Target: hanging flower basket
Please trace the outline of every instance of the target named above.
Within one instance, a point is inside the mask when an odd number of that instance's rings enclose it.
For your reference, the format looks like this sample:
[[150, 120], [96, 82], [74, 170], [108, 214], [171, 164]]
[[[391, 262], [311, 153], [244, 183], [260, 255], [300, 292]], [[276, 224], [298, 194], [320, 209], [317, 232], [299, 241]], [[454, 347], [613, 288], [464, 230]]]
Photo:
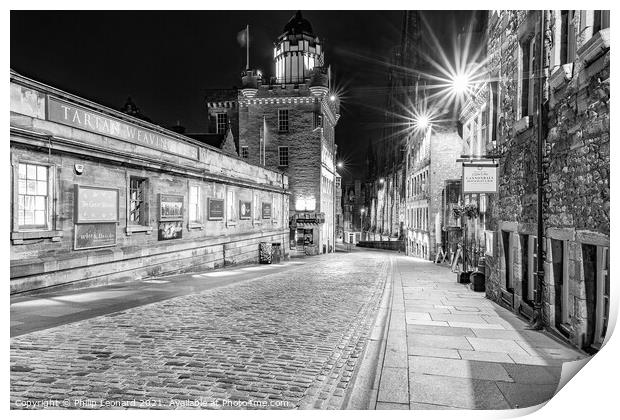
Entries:
[[458, 205], [453, 207], [452, 211], [455, 219], [459, 218], [463, 215], [470, 219], [477, 217], [479, 213], [478, 207], [474, 204], [469, 204], [465, 205]]

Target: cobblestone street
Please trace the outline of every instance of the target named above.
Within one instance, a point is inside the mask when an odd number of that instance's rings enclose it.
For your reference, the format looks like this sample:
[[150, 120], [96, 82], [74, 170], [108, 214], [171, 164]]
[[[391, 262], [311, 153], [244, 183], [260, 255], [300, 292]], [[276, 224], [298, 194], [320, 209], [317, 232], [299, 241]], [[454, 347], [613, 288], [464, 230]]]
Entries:
[[355, 252], [322, 255], [295, 269], [225, 286], [23, 335], [11, 339], [11, 408], [41, 408], [45, 405], [78, 408], [101, 408], [101, 404], [147, 408], [192, 408], [197, 400], [200, 408], [236, 408], [252, 401], [264, 401], [267, 408], [340, 408], [368, 338], [384, 288], [390, 262], [389, 254], [382, 252]]

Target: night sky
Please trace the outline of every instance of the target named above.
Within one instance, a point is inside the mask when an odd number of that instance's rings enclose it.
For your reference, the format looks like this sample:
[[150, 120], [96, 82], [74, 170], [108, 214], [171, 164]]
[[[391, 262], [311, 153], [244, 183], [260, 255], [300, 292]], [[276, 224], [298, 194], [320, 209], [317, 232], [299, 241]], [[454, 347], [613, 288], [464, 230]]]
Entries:
[[[11, 11], [10, 66], [18, 73], [118, 110], [130, 95], [143, 114], [159, 125], [169, 127], [179, 122], [190, 132], [206, 132], [205, 90], [209, 88], [227, 88], [240, 85], [240, 73], [245, 67], [245, 50], [237, 41], [237, 33], [250, 24], [250, 66], [261, 70], [268, 76], [273, 74], [273, 43], [295, 11]], [[331, 64], [334, 83], [342, 92], [342, 117], [337, 128], [336, 139], [340, 154], [347, 162], [346, 178], [361, 175], [367, 142], [378, 138], [388, 89], [387, 74], [390, 50], [399, 44], [403, 13], [399, 11], [302, 11], [304, 17], [309, 20], [316, 35], [324, 42], [326, 63]], [[443, 42], [449, 42], [454, 33], [445, 29], [455, 25], [446, 25], [446, 19], [454, 20], [455, 13], [447, 12], [426, 12], [428, 21]]]

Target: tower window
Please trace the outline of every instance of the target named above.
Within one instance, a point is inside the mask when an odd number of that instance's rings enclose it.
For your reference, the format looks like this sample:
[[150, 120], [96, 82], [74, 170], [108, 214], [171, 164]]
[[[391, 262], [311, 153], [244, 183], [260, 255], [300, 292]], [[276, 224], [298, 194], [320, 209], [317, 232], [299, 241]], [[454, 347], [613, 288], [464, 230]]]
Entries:
[[281, 132], [288, 132], [289, 130], [289, 120], [288, 109], [279, 109], [278, 112], [278, 131]]
[[248, 159], [249, 157], [248, 146], [242, 146], [241, 149], [241, 157], [244, 159]]
[[219, 134], [225, 134], [227, 129], [227, 114], [225, 113], [217, 113], [216, 116], [216, 133]]

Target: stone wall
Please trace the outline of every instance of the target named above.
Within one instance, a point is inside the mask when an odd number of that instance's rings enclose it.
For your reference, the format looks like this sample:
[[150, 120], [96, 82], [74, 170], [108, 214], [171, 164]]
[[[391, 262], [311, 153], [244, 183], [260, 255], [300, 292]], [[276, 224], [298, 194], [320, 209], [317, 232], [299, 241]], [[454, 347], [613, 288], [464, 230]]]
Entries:
[[[576, 11], [569, 21], [575, 28], [574, 60], [564, 66], [559, 64], [560, 11], [547, 11], [546, 15], [544, 64], [547, 69], [544, 79], [545, 118], [542, 129], [545, 141], [543, 164], [543, 211], [546, 246], [542, 252], [545, 263], [545, 287], [543, 291], [543, 317], [546, 327], [557, 329], [576, 345], [585, 347], [590, 344], [593, 327], [593, 297], [585, 278], [591, 278], [591, 266], [586, 267], [582, 254], [584, 246], [591, 245], [602, 251], [609, 246], [610, 210], [609, 170], [610, 166], [609, 143], [609, 57], [608, 28], [593, 34], [592, 25], [594, 11]], [[506, 277], [509, 270], [513, 272], [514, 308], [517, 312], [523, 298], [523, 263], [520, 235], [537, 235], [537, 207], [536, 155], [538, 126], [534, 115], [528, 120], [519, 115], [521, 88], [517, 80], [520, 57], [519, 41], [532, 29], [536, 40], [539, 36], [540, 12], [503, 11], [490, 17], [488, 31], [489, 73], [499, 78], [500, 106], [497, 144], [487, 144], [487, 152], [500, 154], [499, 196], [489, 202], [488, 212], [491, 216], [487, 228], [495, 232], [493, 256], [487, 257], [487, 296], [501, 302], [501, 291], [506, 289]], [[558, 326], [556, 313], [559, 289], [554, 283], [553, 258], [549, 250], [552, 239], [562, 242], [567, 249], [568, 278], [563, 279], [569, 291], [568, 322]], [[505, 255], [508, 251], [502, 242], [502, 231], [510, 233], [513, 267], [506, 266]], [[536, 41], [533, 67], [537, 72], [540, 67], [540, 42]], [[538, 82], [534, 82], [534, 93], [539, 89]], [[539, 105], [534, 97], [534, 110]]]
[[[263, 241], [285, 243], [288, 238], [288, 201], [286, 176], [248, 163], [169, 131], [140, 121], [12, 73], [11, 94], [11, 156], [13, 193], [11, 197], [11, 294], [47, 287], [65, 285], [77, 287], [150, 277], [177, 272], [198, 270], [258, 260], [258, 243]], [[46, 119], [47, 94], [63, 98], [107, 117], [121, 119], [134, 128], [155, 131], [169, 139], [196, 147], [197, 159], [171, 154], [148, 146], [72, 127]], [[99, 248], [77, 249], [74, 242], [76, 185], [118, 188], [118, 220], [115, 224], [116, 243]], [[41, 230], [20, 228], [17, 222], [18, 170], [20, 162], [47, 166], [51, 173], [48, 196], [51, 222], [49, 228]], [[157, 235], [161, 219], [159, 208], [160, 193], [182, 196], [183, 206], [181, 238], [163, 240]], [[146, 221], [144, 227], [129, 223], [128, 202], [129, 179], [132, 175], [147, 179], [144, 200]], [[238, 200], [254, 201], [256, 210], [264, 202], [272, 202], [272, 216], [267, 219], [253, 217], [247, 220], [238, 220]], [[207, 215], [208, 198], [224, 199], [227, 208], [229, 193], [233, 197], [235, 213], [227, 220], [208, 220]], [[197, 221], [188, 220], [189, 186], [198, 186], [201, 211]]]

